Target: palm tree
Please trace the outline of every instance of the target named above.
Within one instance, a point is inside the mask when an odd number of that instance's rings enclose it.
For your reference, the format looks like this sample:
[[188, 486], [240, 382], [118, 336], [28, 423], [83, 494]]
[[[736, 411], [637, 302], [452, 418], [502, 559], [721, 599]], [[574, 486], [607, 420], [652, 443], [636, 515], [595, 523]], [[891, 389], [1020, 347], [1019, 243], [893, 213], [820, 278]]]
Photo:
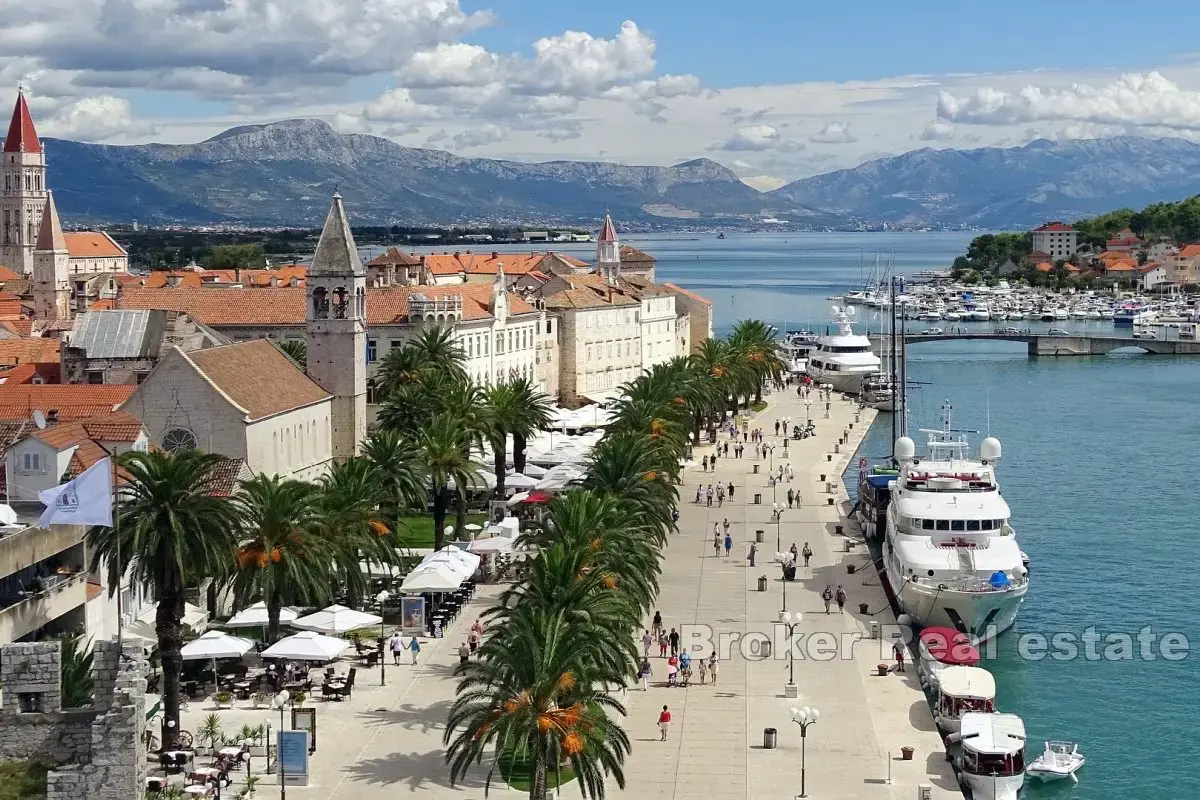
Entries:
[[441, 550], [445, 542], [444, 528], [449, 501], [448, 482], [453, 480], [461, 493], [476, 481], [479, 466], [470, 459], [470, 447], [473, 434], [464, 427], [459, 419], [450, 414], [442, 413], [435, 416], [417, 435], [414, 442], [426, 472], [432, 496], [435, 549]]
[[363, 444], [363, 456], [372, 467], [379, 492], [379, 502], [381, 517], [397, 530], [403, 510], [423, 500], [425, 493], [426, 479], [424, 467], [419, 453], [411, 441], [395, 430], [381, 429], [368, 438]]
[[763, 386], [767, 380], [778, 380], [784, 371], [784, 366], [774, 334], [775, 330], [760, 320], [742, 320], [735, 325], [730, 340], [731, 344], [744, 360], [748, 373], [752, 376], [756, 402], [761, 402]]
[[493, 450], [497, 498], [504, 498], [507, 455], [507, 442], [509, 435], [514, 438], [514, 465], [519, 473], [524, 468], [526, 440], [549, 425], [551, 406], [546, 395], [535, 389], [526, 378], [520, 377], [490, 387], [485, 393], [488, 438]]
[[152, 591], [157, 599], [156, 632], [163, 671], [164, 746], [177, 746], [179, 724], [185, 573], [222, 577], [230, 571], [239, 521], [229, 500], [207, 493], [219, 469], [224, 467], [226, 458], [190, 449], [183, 449], [170, 453], [160, 451], [124, 453], [115, 459], [127, 480], [121, 488], [117, 527], [93, 527], [87, 535], [93, 570], [106, 566], [111, 593], [121, 586], [124, 575]]
[[93, 679], [92, 675], [93, 653], [80, 636], [64, 635], [59, 637], [60, 645], [61, 707], [65, 709], [78, 708], [91, 704], [93, 697]]
[[416, 339], [408, 343], [405, 347], [413, 347], [424, 367], [437, 369], [456, 379], [464, 379], [466, 375], [464, 367], [466, 360], [466, 354], [459, 343], [455, 340], [453, 326], [443, 326], [439, 325], [423, 329]]
[[619, 788], [624, 788], [623, 762], [630, 749], [630, 739], [611, 714], [624, 715], [623, 706], [596, 685], [593, 658], [598, 648], [592, 626], [569, 622], [562, 612], [524, 607], [481, 646], [479, 659], [460, 667], [463, 677], [449, 715], [444, 740], [453, 784], [491, 752], [485, 794], [497, 769], [522, 761], [530, 770], [529, 799], [546, 800], [550, 774], [568, 766], [578, 778], [584, 798], [604, 798], [606, 775], [611, 775]]
[[319, 494], [312, 484], [270, 475], [259, 475], [242, 484], [232, 500], [242, 520], [241, 538], [236, 555], [237, 566], [232, 585], [236, 605], [243, 607], [261, 599], [266, 604], [268, 613], [267, 636], [271, 643], [278, 638], [280, 613], [283, 606], [300, 603], [318, 605], [327, 602], [331, 592], [333, 549], [319, 532], [320, 513]]
[[296, 366], [303, 371], [307, 369], [307, 346], [305, 341], [301, 340], [285, 340], [280, 342], [276, 342], [276, 347], [291, 359]]
[[318, 526], [332, 553], [332, 574], [344, 588], [352, 604], [360, 603], [369, 589], [369, 576], [364, 576], [359, 562], [395, 565], [399, 559], [397, 548], [401, 545], [398, 517], [392, 516], [393, 525], [389, 526], [382, 511], [384, 493], [383, 478], [378, 467], [366, 457], [356, 456], [335, 464], [320, 482]]

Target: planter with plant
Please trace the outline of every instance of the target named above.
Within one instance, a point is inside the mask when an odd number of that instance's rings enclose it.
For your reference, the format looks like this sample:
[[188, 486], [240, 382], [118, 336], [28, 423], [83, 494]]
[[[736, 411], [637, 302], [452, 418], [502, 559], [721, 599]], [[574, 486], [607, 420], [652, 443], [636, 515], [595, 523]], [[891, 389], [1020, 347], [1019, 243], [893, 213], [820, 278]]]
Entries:
[[270, 702], [269, 696], [265, 692], [260, 691], [253, 693], [252, 698], [255, 708], [257, 708], [269, 706]]
[[215, 752], [218, 748], [223, 735], [221, 721], [219, 715], [215, 714], [208, 714], [203, 721], [199, 733], [199, 742], [201, 747], [199, 752], [203, 753], [206, 742], [209, 754]]
[[247, 748], [249, 753], [253, 756], [262, 756], [266, 754], [262, 744], [265, 734], [265, 728], [261, 725], [257, 726], [245, 725], [241, 730], [238, 745]]
[[260, 779], [260, 776], [254, 775], [246, 775], [242, 788], [234, 796], [234, 800], [253, 800], [256, 795], [256, 786]]
[[303, 691], [297, 691], [291, 695], [293, 707], [302, 707], [306, 699], [306, 693]]
[[232, 708], [233, 704], [233, 694], [227, 691], [218, 691], [213, 696], [214, 702], [217, 708], [227, 707]]

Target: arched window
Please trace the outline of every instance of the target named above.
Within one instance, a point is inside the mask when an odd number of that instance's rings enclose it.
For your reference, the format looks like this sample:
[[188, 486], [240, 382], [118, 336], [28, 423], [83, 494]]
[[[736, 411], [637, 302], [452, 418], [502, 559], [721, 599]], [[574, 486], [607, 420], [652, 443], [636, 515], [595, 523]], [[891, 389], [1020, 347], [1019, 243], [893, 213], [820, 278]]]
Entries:
[[196, 437], [188, 430], [181, 428], [176, 428], [168, 431], [163, 438], [163, 447], [165, 451], [172, 452], [179, 450], [196, 448], [197, 444]]
[[365, 318], [366, 314], [365, 302], [365, 289], [359, 288], [357, 291], [357, 299], [356, 318]]
[[329, 316], [329, 300], [327, 290], [323, 287], [316, 287], [312, 292], [313, 314], [315, 319], [327, 319]]
[[367, 381], [366, 388], [366, 402], [369, 404], [375, 404], [378, 402], [377, 397], [377, 387], [375, 379], [372, 378]]
[[335, 319], [346, 319], [348, 311], [349, 297], [347, 290], [343, 287], [336, 287], [333, 292], [333, 315]]

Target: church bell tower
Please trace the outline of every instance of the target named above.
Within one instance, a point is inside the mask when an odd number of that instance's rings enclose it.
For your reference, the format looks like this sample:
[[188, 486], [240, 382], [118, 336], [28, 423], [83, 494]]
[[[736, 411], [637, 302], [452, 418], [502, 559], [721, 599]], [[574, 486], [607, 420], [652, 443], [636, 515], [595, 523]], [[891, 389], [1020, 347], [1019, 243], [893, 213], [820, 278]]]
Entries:
[[358, 254], [340, 194], [335, 193], [307, 277], [306, 343], [307, 347], [307, 372], [310, 378], [333, 396], [331, 427], [332, 457], [338, 462], [357, 454], [366, 434], [366, 273]]
[[0, 263], [23, 275], [32, 275], [39, 228], [47, 198], [45, 153], [39, 140], [23, 92], [19, 90], [9, 127], [1, 150], [0, 179], [2, 190], [0, 197]]

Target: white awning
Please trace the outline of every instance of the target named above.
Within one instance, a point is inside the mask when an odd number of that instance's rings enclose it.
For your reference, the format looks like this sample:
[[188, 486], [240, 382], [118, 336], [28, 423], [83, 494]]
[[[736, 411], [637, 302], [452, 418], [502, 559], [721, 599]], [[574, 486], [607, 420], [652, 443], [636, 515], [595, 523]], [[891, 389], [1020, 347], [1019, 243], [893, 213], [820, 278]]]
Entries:
[[426, 566], [421, 569], [415, 570], [407, 576], [400, 590], [407, 593], [416, 593], [428, 591], [437, 591], [442, 592], [455, 590], [460, 586], [465, 578], [448, 567], [445, 563]]
[[984, 669], [976, 667], [953, 665], [947, 667], [938, 674], [938, 685], [942, 694], [962, 698], [994, 699], [996, 691], [995, 681], [991, 673]]
[[[265, 602], [260, 601], [235, 614], [224, 626], [235, 628], [243, 627], [262, 627], [268, 625], [268, 610]], [[285, 607], [280, 609], [280, 615], [279, 620], [281, 624], [289, 624], [297, 618], [298, 614], [294, 609]]]
[[237, 658], [252, 650], [253, 644], [249, 639], [233, 636], [221, 631], [214, 630], [205, 632], [201, 637], [184, 645], [181, 650], [182, 658], [186, 660], [214, 659], [223, 658]]
[[[123, 636], [143, 639], [156, 645], [158, 640], [156, 628], [157, 602], [144, 609], [129, 625], [124, 626], [122, 632]], [[206, 628], [209, 617], [207, 612], [194, 605], [185, 603], [182, 623], [196, 631], [202, 631]]]
[[334, 634], [343, 633], [369, 626], [379, 625], [382, 620], [379, 616], [359, 611], [340, 605], [334, 604], [322, 610], [298, 619], [291, 623], [293, 627], [314, 631]]
[[302, 631], [279, 641], [262, 652], [262, 657], [292, 659], [322, 662], [333, 660], [350, 647], [350, 643], [343, 639], [326, 636], [310, 631]]

